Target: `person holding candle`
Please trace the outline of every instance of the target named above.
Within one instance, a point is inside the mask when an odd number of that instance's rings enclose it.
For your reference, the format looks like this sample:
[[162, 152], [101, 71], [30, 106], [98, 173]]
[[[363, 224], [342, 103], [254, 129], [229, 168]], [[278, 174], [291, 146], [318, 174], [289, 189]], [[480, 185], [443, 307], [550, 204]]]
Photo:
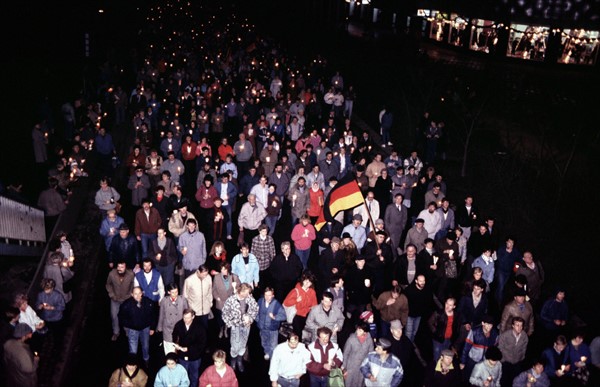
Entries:
[[273, 172], [275, 164], [278, 162], [278, 151], [274, 149], [274, 143], [271, 139], [267, 139], [265, 148], [261, 150], [259, 157], [262, 163], [265, 170], [265, 175], [270, 176]]
[[74, 273], [71, 268], [75, 262], [68, 257], [65, 257], [61, 252], [55, 251], [50, 253], [47, 259], [46, 264], [44, 267], [43, 278], [51, 279], [55, 281], [55, 290], [63, 296], [66, 303], [68, 303], [72, 298], [71, 292], [64, 292], [64, 283], [73, 279]]
[[246, 173], [250, 164], [250, 160], [252, 157], [254, 152], [252, 144], [246, 139], [246, 135], [243, 133], [239, 133], [239, 140], [234, 144], [233, 148], [236, 161], [239, 167], [240, 174], [242, 175]]
[[153, 187], [155, 187], [159, 183], [161, 179], [161, 175], [160, 168], [163, 162], [163, 158], [158, 153], [157, 149], [151, 148], [149, 154], [145, 159], [145, 169], [146, 173], [149, 177]]
[[166, 137], [161, 141], [160, 148], [162, 155], [165, 159], [168, 158], [168, 151], [177, 152], [181, 149], [181, 145], [178, 140], [174, 138], [174, 133], [169, 129], [166, 133]]
[[61, 339], [64, 329], [63, 322], [62, 324], [64, 310], [66, 306], [62, 294], [55, 290], [56, 282], [50, 278], [44, 278], [41, 282], [41, 287], [42, 291], [37, 294], [36, 306], [40, 316], [44, 321], [50, 332], [57, 341]]
[[291, 187], [288, 193], [288, 199], [291, 205], [292, 224], [296, 224], [299, 218], [306, 213], [309, 203], [309, 194], [308, 189], [306, 185], [306, 178], [302, 176], [299, 176], [295, 185], [291, 185]]
[[521, 373], [513, 380], [512, 385], [514, 387], [550, 387], [550, 381], [548, 377], [544, 371], [546, 365], [544, 359], [538, 358], [532, 362], [532, 367], [528, 370], [526, 370]]
[[501, 387], [502, 371], [502, 366], [500, 362], [502, 355], [501, 351], [495, 346], [490, 346], [485, 353], [485, 360], [482, 361], [476, 364], [469, 378], [469, 382], [472, 386], [487, 387]]
[[109, 387], [145, 387], [147, 384], [148, 377], [145, 371], [139, 367], [138, 360], [138, 355], [131, 353], [126, 356], [126, 358], [123, 367], [118, 368], [113, 372], [109, 381]]
[[552, 347], [545, 349], [542, 353], [542, 357], [546, 363], [546, 366], [544, 371], [551, 381], [552, 385], [567, 385], [572, 374], [571, 364], [570, 349], [566, 337], [563, 335], [558, 335], [555, 340]]
[[3, 369], [7, 386], [32, 387], [38, 386], [38, 379], [37, 372], [39, 361], [39, 356], [33, 350], [28, 343], [32, 338], [33, 332], [31, 327], [24, 323], [17, 323], [15, 326], [11, 336], [3, 345], [3, 359], [5, 368]]
[[172, 181], [179, 184], [181, 180], [181, 185], [183, 185], [182, 178], [185, 172], [185, 166], [180, 160], [175, 157], [175, 151], [171, 150], [167, 152], [167, 160], [162, 164], [161, 168], [161, 172], [168, 171], [170, 172]]
[[588, 367], [589, 360], [591, 360], [591, 353], [589, 345], [584, 342], [585, 337], [585, 333], [584, 329], [580, 328], [574, 331], [568, 344], [568, 351], [571, 369], [573, 373], [573, 377], [577, 379], [581, 385], [587, 385], [590, 377], [590, 371]]

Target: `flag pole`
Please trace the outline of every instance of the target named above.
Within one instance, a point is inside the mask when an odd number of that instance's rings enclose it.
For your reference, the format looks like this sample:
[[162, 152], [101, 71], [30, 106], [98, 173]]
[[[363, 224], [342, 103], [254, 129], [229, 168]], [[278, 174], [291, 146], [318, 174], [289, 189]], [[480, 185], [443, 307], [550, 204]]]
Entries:
[[[375, 236], [376, 236], [375, 226], [375, 224], [373, 220], [365, 198], [363, 196], [363, 205], [364, 205], [369, 218], [369, 221], [371, 225], [372, 230]], [[380, 247], [379, 242], [378, 242], [376, 237], [374, 239], [378, 249], [380, 249]]]

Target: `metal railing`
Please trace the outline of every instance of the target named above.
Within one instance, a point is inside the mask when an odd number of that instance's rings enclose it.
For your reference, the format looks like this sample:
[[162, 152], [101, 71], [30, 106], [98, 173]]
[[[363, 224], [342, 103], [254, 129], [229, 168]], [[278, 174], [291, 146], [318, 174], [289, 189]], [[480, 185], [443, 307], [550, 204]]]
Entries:
[[44, 215], [43, 211], [26, 204], [21, 203], [0, 195], [0, 241], [3, 239], [6, 244], [9, 240], [27, 242], [46, 242]]

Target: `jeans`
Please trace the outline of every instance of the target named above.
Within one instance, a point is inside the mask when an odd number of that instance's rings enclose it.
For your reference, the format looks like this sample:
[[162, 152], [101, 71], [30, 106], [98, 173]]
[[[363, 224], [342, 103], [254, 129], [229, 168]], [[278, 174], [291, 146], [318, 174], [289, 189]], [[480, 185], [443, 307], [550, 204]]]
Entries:
[[141, 237], [142, 257], [144, 259], [148, 257], [148, 249], [150, 244], [153, 240], [157, 239], [157, 235], [155, 234], [149, 234], [141, 233]]
[[272, 216], [270, 215], [265, 218], [265, 222], [268, 227], [269, 230], [268, 233], [271, 237], [272, 236], [275, 230], [278, 218], [277, 216]]
[[309, 249], [303, 250], [295, 249], [295, 253], [297, 254], [300, 259], [303, 265], [303, 269], [306, 270], [307, 268], [308, 261], [310, 254], [310, 247]]
[[147, 327], [141, 330], [136, 330], [128, 328], [125, 328], [128, 336], [129, 352], [136, 354], [138, 353], [138, 341], [142, 342], [141, 343], [142, 349], [142, 356], [144, 361], [148, 361], [150, 356], [149, 355], [149, 340], [150, 336], [149, 332], [151, 327]]
[[118, 315], [119, 310], [122, 303], [117, 301], [111, 300], [111, 314], [112, 326], [113, 334], [118, 335], [120, 332], [119, 322]]
[[388, 142], [390, 142], [390, 136], [389, 129], [381, 128], [382, 136], [382, 144], [387, 145]]
[[170, 264], [166, 266], [156, 266], [157, 271], [159, 272], [162, 278], [164, 286], [166, 287], [170, 284], [175, 282], [174, 275], [174, 264]]
[[327, 387], [328, 383], [328, 377], [326, 376], [319, 376], [311, 374], [309, 374], [310, 376], [310, 386], [313, 387]]
[[248, 339], [250, 331], [250, 326], [235, 326], [231, 328], [230, 340], [231, 346], [230, 352], [232, 358], [239, 356], [243, 356], [246, 350], [246, 346]]
[[451, 343], [449, 339], [445, 339], [442, 343], [439, 342], [434, 339], [433, 341], [432, 339], [433, 345], [433, 357], [434, 361], [436, 361], [440, 358], [441, 354], [442, 351], [449, 348]]
[[504, 290], [505, 286], [509, 279], [511, 275], [511, 273], [507, 273], [500, 271], [498, 271], [498, 277], [496, 291], [496, 300], [499, 305], [501, 304], [504, 296]]
[[232, 232], [232, 215], [233, 209], [231, 205], [223, 205], [222, 208], [227, 212], [228, 216], [228, 220], [226, 224], [227, 236], [231, 236]]
[[263, 348], [266, 355], [272, 358], [274, 348], [278, 345], [278, 336], [279, 332], [276, 330], [268, 330], [264, 329], [260, 330], [261, 344]]
[[201, 359], [193, 360], [187, 360], [179, 358], [179, 362], [187, 371], [190, 382], [190, 387], [197, 387], [199, 380], [199, 371], [201, 363]]
[[282, 376], [279, 376], [277, 382], [281, 387], [299, 387], [300, 385], [300, 379], [292, 378], [286, 378]]
[[405, 334], [407, 338], [414, 342], [414, 339], [418, 330], [420, 324], [421, 316], [414, 317], [408, 316], [407, 323], [407, 325], [405, 329]]
[[352, 116], [353, 108], [353, 100], [345, 100], [345, 102], [344, 115], [349, 118], [353, 117]]

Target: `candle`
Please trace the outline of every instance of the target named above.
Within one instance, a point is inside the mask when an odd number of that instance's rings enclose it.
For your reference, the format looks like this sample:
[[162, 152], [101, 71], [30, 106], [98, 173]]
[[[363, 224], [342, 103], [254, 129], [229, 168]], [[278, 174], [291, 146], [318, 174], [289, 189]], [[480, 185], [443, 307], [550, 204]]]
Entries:
[[585, 363], [587, 361], [587, 357], [585, 356], [581, 356], [581, 359], [580, 359], [582, 363]]
[[181, 167], [177, 167], [177, 170], [178, 174], [181, 174]]
[[159, 253], [156, 255], [156, 259], [159, 260], [160, 260], [162, 255]]
[[168, 146], [168, 150], [171, 151], [173, 147], [172, 148], [172, 144], [169, 144]]
[[267, 155], [266, 160], [267, 163], [270, 162], [270, 157], [268, 156]]
[[277, 201], [273, 200], [275, 201], [272, 201], [272, 205], [273, 207], [277, 207]]

